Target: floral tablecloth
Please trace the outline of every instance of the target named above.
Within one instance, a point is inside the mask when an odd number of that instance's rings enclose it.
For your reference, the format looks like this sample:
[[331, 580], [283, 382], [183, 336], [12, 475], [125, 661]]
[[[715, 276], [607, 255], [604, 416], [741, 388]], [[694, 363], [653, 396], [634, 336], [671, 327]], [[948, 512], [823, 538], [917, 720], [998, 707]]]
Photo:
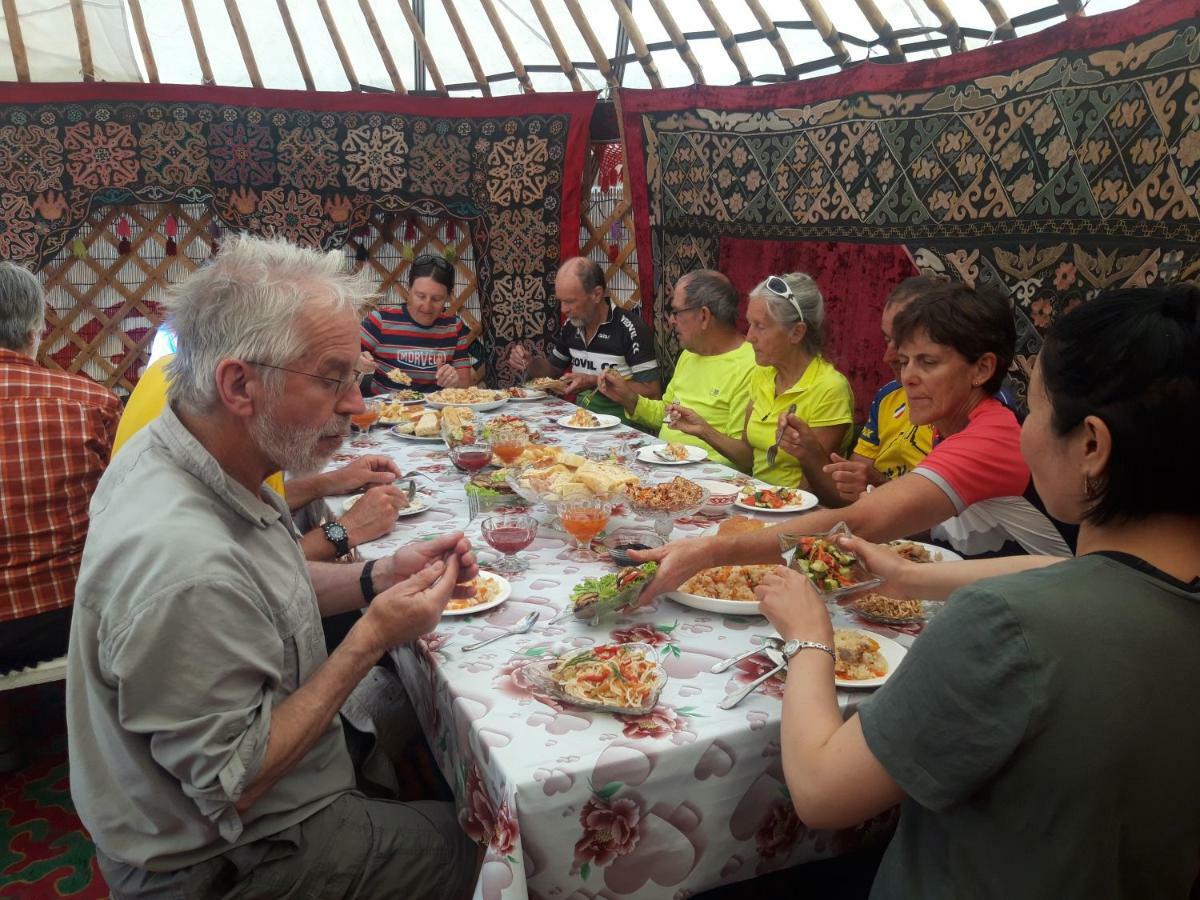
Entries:
[[[765, 618], [724, 616], [697, 611], [663, 598], [633, 614], [593, 627], [572, 618], [558, 625], [544, 624], [567, 605], [570, 588], [582, 578], [613, 570], [610, 564], [567, 561], [568, 536], [554, 527], [542, 527], [535, 543], [520, 555], [530, 563], [528, 572], [512, 579], [512, 597], [499, 607], [470, 617], [444, 618], [436, 632], [393, 654], [444, 775], [454, 791], [464, 829], [488, 847], [476, 898], [683, 898], [714, 886], [851, 849], [892, 824], [888, 817], [848, 832], [810, 831], [796, 817], [785, 786], [779, 747], [782, 682], [773, 679], [729, 712], [716, 703], [766, 670], [757, 656], [720, 675], [710, 673], [713, 663], [746, 650], [772, 631]], [[600, 642], [633, 640], [654, 644], [670, 677], [656, 709], [642, 716], [619, 716], [575, 710], [533, 693], [522, 668], [543, 655]], [[366, 452], [388, 452], [406, 472], [424, 473], [418, 484], [431, 510], [401, 520], [387, 537], [360, 548], [365, 557], [378, 557], [415, 538], [461, 527], [480, 548], [479, 515], [471, 522], [462, 476], [449, 462], [443, 444], [406, 441], [375, 431], [371, 440], [352, 440], [338, 461]], [[597, 432], [571, 431], [553, 422], [573, 408], [561, 400], [509, 403], [501, 412], [523, 416], [541, 432], [541, 440], [578, 451], [607, 446], [621, 438], [649, 444], [654, 439], [624, 426]], [[714, 463], [642, 468], [662, 481], [674, 476], [734, 479], [738, 473]], [[535, 609], [542, 618], [532, 631], [465, 654], [460, 647], [511, 625]], [[695, 518], [676, 522], [675, 537], [698, 534], [714, 522]], [[864, 694], [842, 691], [838, 698], [850, 710]], [[615, 516], [608, 528], [639, 523], [627, 516]], [[876, 629], [908, 645], [914, 635]]]

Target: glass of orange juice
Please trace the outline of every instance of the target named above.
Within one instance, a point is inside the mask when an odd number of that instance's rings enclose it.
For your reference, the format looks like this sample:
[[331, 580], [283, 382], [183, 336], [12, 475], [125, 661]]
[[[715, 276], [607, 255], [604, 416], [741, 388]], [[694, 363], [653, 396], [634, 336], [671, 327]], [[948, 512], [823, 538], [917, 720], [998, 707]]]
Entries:
[[526, 429], [508, 425], [501, 425], [491, 431], [491, 444], [493, 453], [507, 466], [513, 464], [523, 453], [528, 443], [528, 435]]
[[611, 512], [611, 505], [608, 501], [589, 497], [561, 501], [558, 505], [558, 512], [561, 524], [574, 540], [574, 546], [567, 554], [568, 559], [583, 562], [593, 561], [602, 558], [590, 549], [590, 544], [606, 526]]
[[369, 434], [370, 429], [381, 417], [383, 407], [381, 401], [368, 399], [364, 403], [364, 411], [350, 415], [351, 424], [361, 432], [365, 434]]

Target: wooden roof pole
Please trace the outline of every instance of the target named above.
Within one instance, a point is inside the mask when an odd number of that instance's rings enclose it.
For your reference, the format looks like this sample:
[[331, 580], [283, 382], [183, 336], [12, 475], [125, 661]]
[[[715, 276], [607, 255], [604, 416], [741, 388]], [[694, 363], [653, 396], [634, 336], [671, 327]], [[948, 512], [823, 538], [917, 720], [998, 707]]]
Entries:
[[832, 24], [819, 0], [801, 0], [802, 5], [824, 42], [829, 46], [839, 65], [844, 67], [850, 60], [850, 55], [842, 42], [839, 34]]
[[888, 50], [889, 54], [899, 60], [904, 60], [904, 53], [897, 40], [890, 24], [877, 7], [873, 0], [855, 0], [862, 13]]
[[615, 73], [596, 36], [590, 26], [578, 0], [563, 0], [581, 35], [587, 44], [601, 74], [610, 85], [618, 86]]
[[925, 4], [938, 19], [947, 38], [952, 52], [958, 52], [965, 49], [965, 43], [959, 26], [956, 20], [942, 0], [924, 0]]
[[7, 30], [18, 82], [30, 82], [30, 76], [27, 55], [23, 41], [15, 0], [3, 0], [2, 7], [4, 11]]
[[402, 94], [406, 93], [406, 89], [368, 0], [358, 0], [358, 4], [374, 43], [387, 71], [394, 92]]
[[1008, 40], [1017, 37], [1015, 30], [1007, 13], [1003, 8], [999, 0], [980, 0], [992, 21], [995, 27], [995, 37], [1000, 40]]
[[707, 17], [713, 25], [722, 44], [737, 70], [741, 81], [747, 83], [752, 82], [752, 77], [738, 48], [733, 34], [711, 0], [699, 0], [699, 4]]
[[275, 0], [291, 45], [294, 55], [307, 89], [311, 91], [315, 89], [315, 84], [304, 53], [303, 48], [287, 5], [287, 0]]
[[746, 3], [768, 40], [776, 51], [785, 74], [794, 65], [789, 52], [773, 20], [766, 14], [758, 0], [746, 0]]
[[343, 42], [326, 0], [318, 0], [318, 5], [324, 21], [352, 91], [360, 90], [361, 85], [357, 78], [351, 60]]
[[536, 92], [521, 60], [517, 53], [506, 28], [496, 10], [492, 0], [479, 0], [499, 39], [506, 55], [523, 89], [527, 93]]
[[650, 4], [661, 21], [676, 50], [689, 70], [696, 84], [704, 85], [706, 82], [703, 71], [691, 50], [689, 43], [662, 0], [650, 0]]
[[643, 69], [652, 88], [662, 88], [662, 83], [652, 56], [631, 12], [624, 0], [611, 0], [612, 4], [618, 15], [632, 44], [637, 60]]
[[401, 10], [416, 42], [422, 58], [423, 65], [429, 73], [436, 90], [443, 95], [449, 95], [435, 62], [424, 32], [413, 11], [410, 0], [397, 0], [397, 4]]
[[91, 52], [90, 37], [82, 4], [82, 0], [69, 0], [76, 32], [81, 65], [82, 78], [84, 82], [91, 82], [95, 80], [95, 72]]
[[565, 49], [542, 0], [529, 0], [544, 30], [559, 63], [564, 73], [570, 82], [574, 91], [582, 91], [582, 86], [577, 72]]
[[214, 79], [192, 0], [182, 0], [185, 15], [196, 52], [201, 71], [203, 83], [216, 84]]
[[1058, 0], [1059, 4], [1063, 11], [1066, 18], [1072, 18], [1081, 15], [1083, 11], [1083, 6], [1080, 0]]
[[241, 52], [252, 86], [261, 89], [263, 85], [250, 42], [247, 35], [237, 4], [237, 0], [225, 0], [225, 6]]
[[442, 0], [443, 6], [460, 41], [469, 64], [483, 95], [487, 97], [491, 96], [490, 86], [480, 64], [472, 43], [454, 4], [453, 0]]
[[150, 83], [158, 83], [159, 79], [154, 56], [145, 25], [139, 0], [129, 0], [129, 5], [135, 31], [137, 36], [148, 78]]

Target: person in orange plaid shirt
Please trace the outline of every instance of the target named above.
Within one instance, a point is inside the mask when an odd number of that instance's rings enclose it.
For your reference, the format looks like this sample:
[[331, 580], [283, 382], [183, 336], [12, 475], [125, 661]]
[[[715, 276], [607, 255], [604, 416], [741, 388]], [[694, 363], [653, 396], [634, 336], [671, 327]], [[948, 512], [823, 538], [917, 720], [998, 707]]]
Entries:
[[35, 360], [45, 322], [45, 301], [38, 279], [26, 270], [7, 262], [0, 264], [0, 432], [5, 436], [0, 449], [0, 642], [0, 675], [66, 654], [75, 585], [88, 526], [88, 507], [93, 491], [108, 462], [122, 406], [116, 396], [87, 377], [44, 368]]

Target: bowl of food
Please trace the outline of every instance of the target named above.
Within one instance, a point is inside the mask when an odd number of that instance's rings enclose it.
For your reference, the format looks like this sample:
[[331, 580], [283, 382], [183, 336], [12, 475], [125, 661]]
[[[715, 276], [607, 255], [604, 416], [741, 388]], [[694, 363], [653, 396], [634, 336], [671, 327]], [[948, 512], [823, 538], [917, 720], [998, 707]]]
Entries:
[[624, 493], [634, 514], [654, 521], [656, 533], [665, 539], [669, 538], [675, 519], [694, 514], [707, 502], [709, 495], [707, 490], [691, 480], [677, 476], [669, 482], [651, 485], [625, 485]]
[[735, 500], [739, 496], [740, 489], [738, 485], [725, 482], [710, 480], [698, 480], [694, 482], [707, 491], [709, 495], [707, 500], [700, 510], [700, 514], [714, 517], [725, 516], [731, 511]]
[[654, 708], [667, 681], [667, 673], [658, 660], [656, 651], [651, 645], [635, 642], [622, 644], [602, 644], [584, 649], [567, 650], [560, 655], [535, 661], [527, 665], [524, 670], [529, 682], [538, 690], [563, 703], [584, 709], [622, 714], [645, 714]]
[[903, 599], [894, 598], [875, 591], [869, 591], [848, 601], [846, 608], [861, 618], [872, 623], [888, 625], [910, 625], [922, 623], [928, 619], [930, 607], [926, 601], [911, 598]]
[[805, 535], [786, 534], [780, 535], [780, 550], [789, 567], [808, 577], [819, 592], [831, 599], [869, 589], [883, 583], [883, 579], [871, 573], [857, 556], [841, 548], [836, 539], [841, 536], [849, 536], [850, 532], [845, 523], [840, 522], [826, 533]]

